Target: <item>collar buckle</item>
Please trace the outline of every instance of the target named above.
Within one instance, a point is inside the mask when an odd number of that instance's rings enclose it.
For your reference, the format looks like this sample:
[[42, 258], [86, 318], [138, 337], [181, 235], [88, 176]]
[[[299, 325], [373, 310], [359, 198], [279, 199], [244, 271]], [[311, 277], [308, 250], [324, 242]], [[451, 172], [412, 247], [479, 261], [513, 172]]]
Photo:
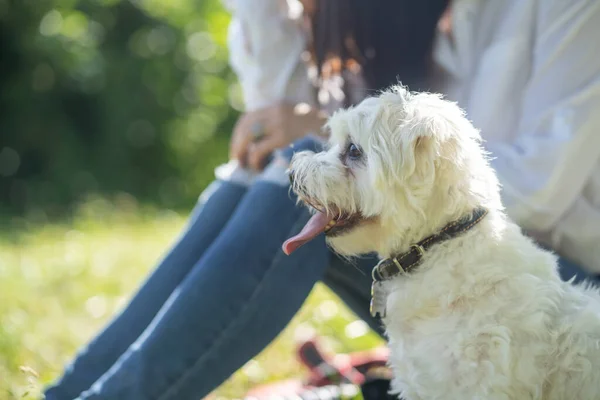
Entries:
[[417, 252], [419, 259], [423, 258], [424, 254], [425, 254], [425, 250], [422, 245], [418, 244], [414, 244], [410, 246], [411, 251], [413, 249]]

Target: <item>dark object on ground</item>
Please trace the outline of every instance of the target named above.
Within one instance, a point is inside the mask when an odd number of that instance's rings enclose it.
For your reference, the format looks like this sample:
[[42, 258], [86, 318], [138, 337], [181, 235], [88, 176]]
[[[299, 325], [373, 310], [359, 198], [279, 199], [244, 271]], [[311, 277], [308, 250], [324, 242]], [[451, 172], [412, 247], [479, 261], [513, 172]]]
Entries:
[[391, 371], [386, 365], [388, 353], [386, 348], [381, 348], [370, 351], [336, 355], [327, 355], [319, 349], [317, 341], [313, 340], [302, 343], [298, 348], [297, 354], [300, 361], [309, 371], [309, 377], [303, 381], [299, 379], [294, 379], [264, 386], [258, 387], [248, 393], [246, 400], [262, 400], [273, 399], [284, 400], [288, 399], [301, 400], [379, 400], [397, 399], [397, 397], [389, 394]]

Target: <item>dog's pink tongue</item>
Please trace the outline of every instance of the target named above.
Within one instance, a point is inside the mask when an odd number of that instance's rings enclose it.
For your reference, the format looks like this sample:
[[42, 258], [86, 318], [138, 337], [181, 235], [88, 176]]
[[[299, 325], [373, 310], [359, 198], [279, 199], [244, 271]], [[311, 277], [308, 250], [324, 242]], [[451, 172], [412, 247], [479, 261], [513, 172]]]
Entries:
[[281, 247], [286, 255], [290, 255], [294, 251], [311, 240], [324, 231], [331, 218], [326, 215], [325, 213], [317, 212], [306, 224], [303, 228], [300, 233], [288, 239]]

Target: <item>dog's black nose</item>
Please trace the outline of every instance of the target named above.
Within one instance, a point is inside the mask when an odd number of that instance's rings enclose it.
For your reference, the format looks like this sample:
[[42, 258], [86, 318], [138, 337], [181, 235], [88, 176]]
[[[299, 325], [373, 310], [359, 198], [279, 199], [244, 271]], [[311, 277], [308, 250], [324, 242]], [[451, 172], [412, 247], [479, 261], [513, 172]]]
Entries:
[[292, 170], [288, 170], [288, 174], [290, 183], [292, 186], [294, 182], [294, 171]]

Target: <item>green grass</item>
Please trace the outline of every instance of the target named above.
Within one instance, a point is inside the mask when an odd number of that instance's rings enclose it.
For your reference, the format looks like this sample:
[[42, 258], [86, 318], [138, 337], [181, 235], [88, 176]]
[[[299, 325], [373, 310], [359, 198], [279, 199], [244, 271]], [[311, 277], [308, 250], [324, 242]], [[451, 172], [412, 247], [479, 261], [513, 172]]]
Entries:
[[[0, 236], [0, 399], [38, 399], [44, 385], [56, 378], [78, 348], [94, 335], [113, 314], [126, 304], [129, 297], [177, 235], [186, 218], [175, 213], [141, 208], [129, 197], [121, 196], [110, 202], [99, 199], [91, 200], [77, 209], [69, 222], [46, 224], [43, 213], [32, 213], [28, 218], [3, 221]], [[272, 345], [233, 376], [216, 393], [217, 397], [229, 399], [241, 397], [251, 386], [292, 376], [301, 376], [304, 372], [294, 358], [295, 342], [314, 331], [325, 339], [324, 343], [329, 350], [341, 352], [370, 348], [379, 344], [379, 340], [325, 288], [318, 285], [293, 321]]]

